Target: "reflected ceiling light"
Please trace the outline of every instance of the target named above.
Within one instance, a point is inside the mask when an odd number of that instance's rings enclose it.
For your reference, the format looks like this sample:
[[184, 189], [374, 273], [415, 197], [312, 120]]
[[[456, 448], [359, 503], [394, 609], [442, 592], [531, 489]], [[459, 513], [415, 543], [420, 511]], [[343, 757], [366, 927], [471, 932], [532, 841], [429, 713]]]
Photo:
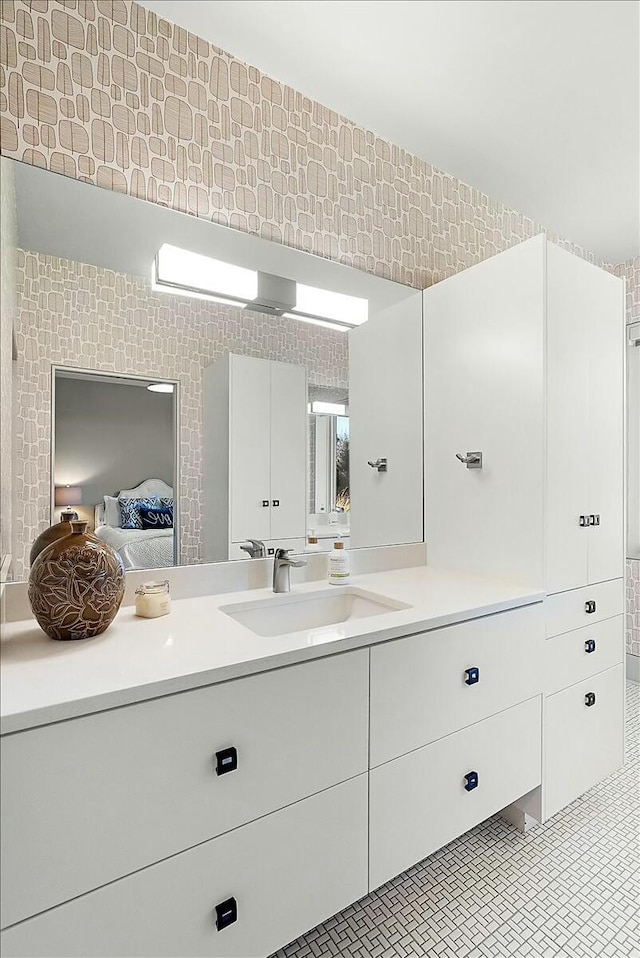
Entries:
[[323, 414], [341, 416], [346, 416], [346, 408], [345, 404], [335, 403], [320, 401], [315, 401], [310, 403], [310, 411], [315, 414]]
[[349, 328], [358, 326], [366, 322], [368, 318], [368, 300], [366, 299], [296, 283], [296, 306], [291, 312], [296, 315], [334, 321]]
[[255, 299], [258, 293], [258, 275], [256, 271], [237, 266], [167, 244], [163, 244], [157, 252], [152, 271], [152, 288], [157, 291], [174, 293], [236, 306], [243, 306]]
[[152, 383], [146, 386], [147, 390], [152, 392], [159, 393], [174, 393], [174, 385], [170, 383], [161, 383]]

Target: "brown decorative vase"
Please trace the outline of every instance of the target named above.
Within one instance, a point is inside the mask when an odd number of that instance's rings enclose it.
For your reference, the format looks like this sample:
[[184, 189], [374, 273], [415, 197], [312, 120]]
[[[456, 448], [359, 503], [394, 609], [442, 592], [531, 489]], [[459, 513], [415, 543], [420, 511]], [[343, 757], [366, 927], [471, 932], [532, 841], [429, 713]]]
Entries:
[[33, 563], [29, 576], [28, 595], [33, 613], [43, 631], [51, 638], [62, 640], [89, 638], [100, 634], [108, 628], [120, 607], [124, 595], [125, 577], [122, 560], [112, 548], [87, 532], [87, 521], [72, 521], [70, 534], [57, 538], [43, 549]]
[[64, 513], [59, 522], [49, 527], [37, 536], [32, 545], [30, 553], [30, 566], [32, 566], [35, 560], [44, 549], [53, 542], [71, 533], [71, 522], [64, 518]]

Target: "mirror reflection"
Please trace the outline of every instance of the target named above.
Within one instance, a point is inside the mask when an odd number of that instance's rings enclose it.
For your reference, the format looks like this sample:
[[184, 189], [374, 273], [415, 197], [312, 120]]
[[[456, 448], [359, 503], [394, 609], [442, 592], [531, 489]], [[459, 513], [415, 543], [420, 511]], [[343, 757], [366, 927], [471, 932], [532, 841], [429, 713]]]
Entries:
[[[26, 165], [9, 163], [15, 191], [16, 251], [15, 361], [13, 367], [12, 561], [9, 577], [19, 581], [28, 575], [30, 546], [37, 535], [69, 509], [88, 521], [91, 531], [117, 549], [127, 569], [161, 568], [173, 564], [250, 558], [282, 548], [330, 550], [336, 537], [351, 538], [351, 508], [358, 509], [349, 443], [358, 425], [350, 414], [349, 337], [376, 314], [385, 314], [414, 291], [389, 281], [292, 248]], [[374, 482], [364, 454], [361, 463], [367, 483]], [[274, 238], [294, 244], [295, 236], [281, 237], [274, 227]]]

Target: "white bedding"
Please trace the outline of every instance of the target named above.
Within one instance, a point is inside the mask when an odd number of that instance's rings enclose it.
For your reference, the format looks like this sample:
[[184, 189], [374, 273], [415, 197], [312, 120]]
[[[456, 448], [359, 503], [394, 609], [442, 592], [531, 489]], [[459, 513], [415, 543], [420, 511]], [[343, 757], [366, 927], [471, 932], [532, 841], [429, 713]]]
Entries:
[[105, 525], [98, 525], [93, 533], [121, 555], [126, 569], [164, 568], [174, 565], [174, 528], [154, 530], [133, 530], [113, 527]]

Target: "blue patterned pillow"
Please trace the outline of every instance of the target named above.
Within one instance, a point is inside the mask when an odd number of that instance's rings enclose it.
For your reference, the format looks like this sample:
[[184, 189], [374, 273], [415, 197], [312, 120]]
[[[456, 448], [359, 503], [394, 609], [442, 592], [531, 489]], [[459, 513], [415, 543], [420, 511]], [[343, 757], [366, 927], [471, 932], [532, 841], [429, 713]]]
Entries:
[[147, 506], [141, 505], [139, 509], [143, 530], [166, 529], [173, 528], [173, 506]]
[[141, 530], [143, 527], [141, 513], [140, 511], [141, 507], [158, 507], [160, 504], [160, 499], [156, 496], [145, 498], [119, 498], [118, 501], [121, 512], [121, 528], [126, 529], [136, 529]]

